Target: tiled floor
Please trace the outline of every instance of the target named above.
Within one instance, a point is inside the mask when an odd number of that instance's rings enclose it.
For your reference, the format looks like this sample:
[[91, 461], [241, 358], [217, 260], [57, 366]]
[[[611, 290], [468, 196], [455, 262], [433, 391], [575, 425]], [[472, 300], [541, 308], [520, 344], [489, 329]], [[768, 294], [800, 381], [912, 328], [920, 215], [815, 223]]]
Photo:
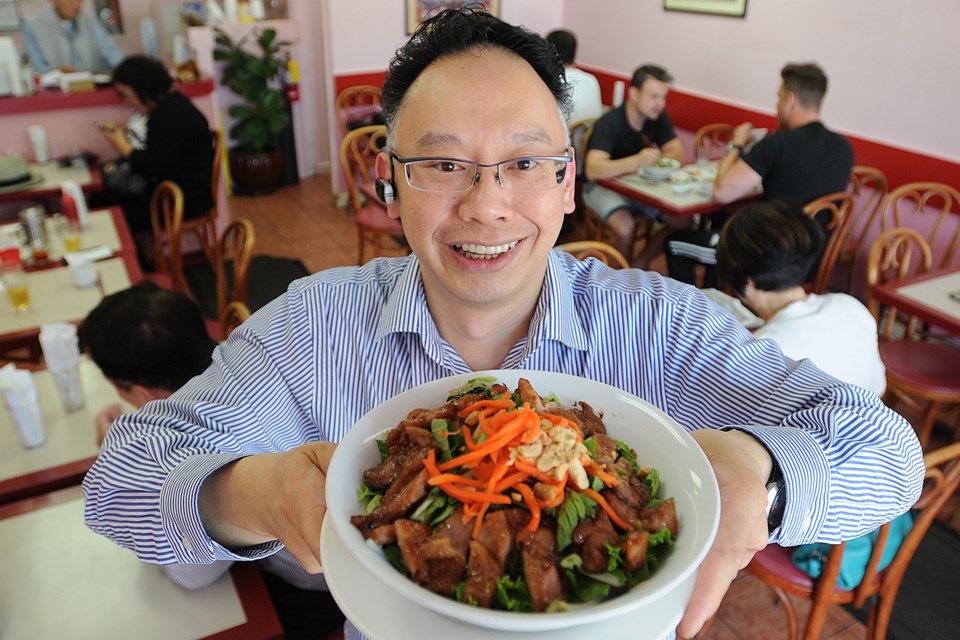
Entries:
[[[357, 237], [350, 212], [334, 208], [329, 177], [323, 176], [305, 180], [296, 185], [283, 188], [269, 195], [254, 197], [235, 197], [229, 202], [233, 217], [244, 216], [252, 221], [256, 231], [256, 253], [300, 258], [311, 272], [331, 267], [356, 264], [357, 254]], [[705, 640], [769, 640], [787, 637], [786, 616], [776, 602], [775, 596], [753, 577], [742, 574], [731, 587], [711, 627], [701, 637]], [[864, 637], [865, 627], [840, 607], [832, 607], [822, 637], [840, 640], [851, 640]], [[794, 601], [799, 617], [803, 621], [809, 608], [808, 602]], [[654, 269], [663, 264], [654, 262]], [[960, 531], [960, 516], [956, 525]]]

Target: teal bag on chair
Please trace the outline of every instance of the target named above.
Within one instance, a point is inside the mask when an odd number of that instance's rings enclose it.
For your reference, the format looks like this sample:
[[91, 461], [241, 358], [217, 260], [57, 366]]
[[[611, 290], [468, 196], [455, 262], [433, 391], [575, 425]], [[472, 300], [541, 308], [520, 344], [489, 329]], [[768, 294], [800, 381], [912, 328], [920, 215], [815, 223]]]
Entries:
[[[852, 590], [862, 581], [871, 554], [878, 537], [879, 529], [867, 534], [847, 541], [836, 586], [846, 590]], [[802, 571], [813, 578], [819, 578], [833, 545], [822, 543], [814, 543], [796, 547], [792, 554], [792, 563]], [[892, 561], [904, 538], [911, 528], [913, 523], [912, 515], [909, 511], [892, 521], [886, 545], [878, 566], [878, 571], [887, 567]]]

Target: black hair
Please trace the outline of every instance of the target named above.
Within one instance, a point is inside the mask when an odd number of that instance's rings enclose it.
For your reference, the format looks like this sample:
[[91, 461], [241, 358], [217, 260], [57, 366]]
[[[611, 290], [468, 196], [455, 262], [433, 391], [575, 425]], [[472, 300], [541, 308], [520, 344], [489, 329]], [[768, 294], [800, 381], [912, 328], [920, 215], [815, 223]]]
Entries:
[[166, 97], [172, 91], [173, 79], [162, 62], [155, 58], [143, 55], [131, 55], [126, 58], [112, 71], [112, 82], [125, 84], [133, 89], [142, 104], [158, 103]]
[[824, 71], [815, 63], [796, 64], [792, 63], [784, 66], [781, 72], [781, 76], [785, 90], [794, 93], [797, 97], [800, 104], [805, 107], [819, 110], [823, 98], [827, 90], [828, 80]]
[[539, 76], [553, 95], [565, 118], [569, 116], [572, 107], [563, 64], [554, 47], [541, 36], [525, 28], [508, 24], [488, 13], [480, 5], [472, 5], [459, 9], [447, 9], [421, 24], [409, 41], [397, 50], [389, 65], [382, 91], [382, 110], [389, 128], [393, 128], [396, 116], [411, 85], [429, 65], [441, 58], [480, 48], [494, 48], [512, 52], [525, 60]]
[[561, 60], [566, 65], [570, 65], [574, 63], [577, 46], [577, 41], [575, 35], [570, 31], [563, 29], [558, 29], [548, 33], [546, 37], [547, 41], [554, 45]]
[[634, 72], [631, 79], [631, 86], [641, 90], [644, 83], [649, 77], [662, 82], [669, 83], [673, 82], [673, 77], [662, 67], [651, 64], [646, 64], [637, 68]]
[[185, 294], [161, 288], [149, 280], [105, 297], [88, 315], [78, 330], [79, 347], [89, 354], [105, 376], [122, 389], [135, 385], [173, 392], [210, 365], [212, 351], [216, 343], [207, 333], [205, 322], [197, 305]]
[[773, 292], [781, 291], [804, 285], [813, 265], [820, 256], [824, 243], [824, 236], [821, 227], [797, 206], [775, 200], [746, 206], [731, 217], [722, 230], [716, 252], [718, 277], [740, 295], [744, 295], [747, 279], [752, 280], [757, 290]]

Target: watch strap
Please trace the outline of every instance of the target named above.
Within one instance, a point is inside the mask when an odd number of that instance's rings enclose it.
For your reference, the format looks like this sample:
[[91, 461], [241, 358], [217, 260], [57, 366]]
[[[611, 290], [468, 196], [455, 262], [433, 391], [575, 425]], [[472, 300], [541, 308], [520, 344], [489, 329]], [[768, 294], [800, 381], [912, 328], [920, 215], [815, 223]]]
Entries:
[[767, 515], [768, 532], [772, 533], [781, 526], [785, 511], [786, 499], [786, 494], [785, 481], [781, 469], [774, 458], [770, 476], [767, 483], [768, 506]]

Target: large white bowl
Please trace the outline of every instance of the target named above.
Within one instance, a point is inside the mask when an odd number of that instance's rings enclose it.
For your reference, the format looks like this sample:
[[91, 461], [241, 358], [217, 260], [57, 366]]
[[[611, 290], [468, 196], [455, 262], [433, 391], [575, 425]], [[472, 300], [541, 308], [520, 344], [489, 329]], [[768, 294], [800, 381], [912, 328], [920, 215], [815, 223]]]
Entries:
[[679, 169], [681, 165], [680, 161], [670, 158], [664, 158], [663, 160], [669, 161], [670, 166], [653, 166], [643, 167], [638, 171], [642, 176], [652, 180], [667, 180], [671, 174]]
[[[327, 475], [327, 513], [323, 527], [333, 526], [342, 544], [359, 564], [399, 596], [448, 617], [476, 627], [506, 631], [538, 632], [587, 624], [630, 613], [632, 618], [642, 617], [640, 609], [657, 610], [657, 619], [663, 619], [664, 607], [671, 611], [666, 629], [657, 629], [655, 633], [663, 634], [679, 621], [692, 593], [698, 567], [712, 543], [719, 519], [720, 503], [716, 480], [709, 462], [696, 442], [671, 418], [639, 398], [608, 385], [565, 374], [535, 371], [497, 370], [454, 376], [434, 381], [395, 396], [367, 413], [353, 426], [336, 450]], [[565, 406], [583, 400], [601, 414], [610, 436], [626, 442], [637, 451], [639, 464], [658, 468], [662, 479], [661, 496], [675, 498], [679, 521], [678, 542], [652, 577], [625, 594], [602, 603], [582, 605], [561, 613], [518, 613], [477, 608], [443, 597], [421, 587], [391, 567], [375, 544], [366, 542], [349, 519], [362, 511], [355, 495], [364, 470], [379, 463], [380, 455], [374, 442], [415, 408], [433, 408], [444, 404], [449, 391], [463, 385], [469, 378], [492, 375], [513, 390], [520, 376], [527, 378], [541, 395], [555, 394]], [[332, 565], [325, 574], [335, 598], [338, 594], [338, 576]], [[377, 603], [369, 602], [370, 615], [377, 616]], [[635, 637], [650, 637], [641, 629], [637, 629]]]

